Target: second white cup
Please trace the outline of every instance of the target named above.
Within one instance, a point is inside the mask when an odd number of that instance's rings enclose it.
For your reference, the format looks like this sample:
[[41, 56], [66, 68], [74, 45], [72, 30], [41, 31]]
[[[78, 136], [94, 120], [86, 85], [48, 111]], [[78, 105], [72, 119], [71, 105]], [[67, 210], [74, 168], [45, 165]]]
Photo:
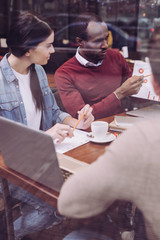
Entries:
[[103, 139], [105, 138], [108, 131], [108, 123], [104, 121], [95, 121], [91, 123], [91, 130], [94, 137], [98, 139]]

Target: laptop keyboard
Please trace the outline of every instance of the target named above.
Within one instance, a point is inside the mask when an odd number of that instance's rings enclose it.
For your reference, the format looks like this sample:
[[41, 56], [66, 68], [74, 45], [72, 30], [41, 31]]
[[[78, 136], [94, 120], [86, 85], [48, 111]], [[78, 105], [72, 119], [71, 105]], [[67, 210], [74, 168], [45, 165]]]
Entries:
[[63, 175], [63, 179], [65, 182], [68, 178], [69, 177], [73, 174], [72, 173], [66, 170], [62, 169], [61, 168], [62, 177]]

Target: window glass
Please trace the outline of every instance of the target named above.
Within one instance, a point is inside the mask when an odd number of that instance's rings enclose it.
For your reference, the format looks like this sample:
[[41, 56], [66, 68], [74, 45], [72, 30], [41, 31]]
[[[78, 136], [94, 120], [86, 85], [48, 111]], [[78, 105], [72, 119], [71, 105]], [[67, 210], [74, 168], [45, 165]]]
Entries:
[[141, 39], [141, 45], [137, 47], [139, 48], [136, 50], [144, 52], [148, 51], [147, 50], [147, 46], [149, 38], [150, 40], [151, 35], [155, 30], [155, 29], [159, 24], [160, 26], [160, 0], [150, 0], [148, 1], [144, 0], [140, 0], [139, 3], [139, 10], [138, 21], [137, 34], [140, 39]]
[[[101, 16], [103, 20], [107, 23], [110, 33], [110, 47], [121, 50], [123, 46], [127, 46], [129, 51], [129, 58], [134, 59], [138, 59], [141, 53], [145, 53], [148, 41], [156, 26], [160, 24], [160, 0], [82, 0], [13, 0], [9, 1], [1, 0], [0, 11], [0, 38], [6, 38], [9, 27], [15, 12], [19, 10], [31, 10], [41, 15], [53, 28], [55, 32], [55, 42], [54, 44], [56, 52], [46, 67], [46, 71], [54, 71], [64, 62], [74, 55], [77, 47], [73, 33], [73, 23], [78, 14], [81, 14], [85, 12], [93, 12]], [[4, 54], [4, 49], [1, 48], [0, 56]]]

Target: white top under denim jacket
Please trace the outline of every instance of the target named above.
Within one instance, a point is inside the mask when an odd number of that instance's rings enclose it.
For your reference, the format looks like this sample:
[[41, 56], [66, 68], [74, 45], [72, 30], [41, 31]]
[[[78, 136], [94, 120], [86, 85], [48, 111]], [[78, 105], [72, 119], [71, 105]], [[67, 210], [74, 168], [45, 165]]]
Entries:
[[[21, 201], [21, 216], [14, 223], [14, 231], [16, 239], [20, 239], [24, 236], [33, 232], [40, 231], [51, 226], [53, 224], [60, 223], [61, 220], [57, 219], [54, 212], [57, 210], [48, 204], [39, 199], [35, 196], [29, 193], [23, 189], [9, 182], [9, 187], [12, 198], [17, 199]], [[8, 54], [6, 54], [0, 63], [0, 116], [2, 116], [15, 121], [27, 125], [26, 111], [25, 110], [24, 105], [17, 80], [7, 60]], [[36, 65], [35, 67], [44, 99], [44, 108], [42, 114], [41, 129], [46, 130], [53, 126], [56, 123], [61, 123], [66, 117], [71, 115], [61, 111], [60, 110], [57, 105], [54, 97], [51, 90], [48, 85], [47, 77], [43, 69], [40, 65]], [[0, 193], [1, 191], [1, 187], [0, 185]]]
[[[16, 78], [8, 62], [7, 58], [10, 54], [8, 52], [3, 58], [0, 63], [0, 116], [5, 117], [14, 121], [23, 123], [23, 124], [27, 125], [27, 119], [25, 110], [17, 79]], [[44, 100], [44, 108], [42, 114], [41, 129], [45, 131], [46, 130], [50, 128], [56, 123], [61, 123], [66, 117], [71, 115], [61, 111], [57, 105], [56, 101], [52, 92], [48, 85], [48, 82], [46, 74], [42, 66], [38, 65], [35, 65], [35, 67], [38, 77], [40, 85]]]

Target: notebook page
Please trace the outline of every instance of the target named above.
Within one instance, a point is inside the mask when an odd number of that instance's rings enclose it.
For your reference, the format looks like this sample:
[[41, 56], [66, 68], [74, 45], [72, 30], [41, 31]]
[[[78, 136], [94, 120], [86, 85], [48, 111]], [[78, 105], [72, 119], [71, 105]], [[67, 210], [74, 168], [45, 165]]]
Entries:
[[134, 65], [133, 72], [132, 76], [137, 75], [137, 76], [142, 75], [147, 77], [144, 77], [144, 81], [142, 85], [142, 86], [137, 94], [131, 96], [136, 97], [151, 100], [158, 101], [160, 100], [159, 96], [155, 94], [152, 84], [152, 79], [153, 75], [151, 75], [152, 73], [151, 67], [149, 63], [150, 62], [137, 61], [139, 60], [137, 60]]
[[74, 132], [74, 137], [70, 138], [69, 137], [65, 138], [65, 140], [61, 143], [54, 143], [56, 151], [56, 152], [60, 153], [64, 153], [75, 148], [80, 146], [90, 141], [89, 140], [87, 137], [87, 132], [81, 130], [75, 129]]

